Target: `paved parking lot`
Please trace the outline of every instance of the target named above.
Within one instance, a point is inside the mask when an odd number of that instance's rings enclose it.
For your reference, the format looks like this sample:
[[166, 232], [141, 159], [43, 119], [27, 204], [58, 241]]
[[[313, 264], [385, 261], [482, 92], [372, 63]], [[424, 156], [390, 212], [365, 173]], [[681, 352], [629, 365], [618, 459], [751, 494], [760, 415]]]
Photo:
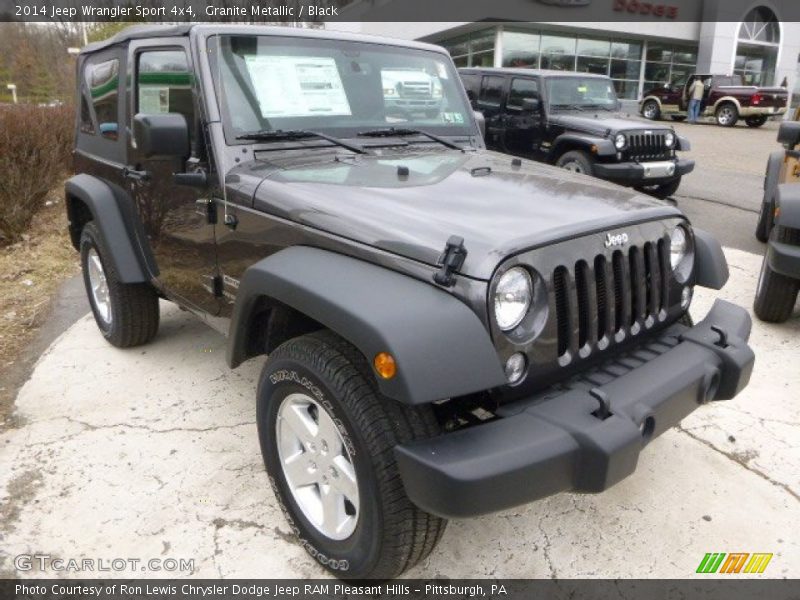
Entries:
[[[162, 330], [153, 345], [124, 352], [110, 347], [99, 336], [90, 315], [80, 319], [44, 355], [16, 401], [20, 427], [0, 435], [0, 574], [14, 575], [13, 557], [22, 554], [47, 554], [54, 557], [114, 557], [194, 559], [194, 577], [316, 577], [325, 574], [295, 542], [267, 483], [258, 447], [254, 417], [254, 388], [262, 360], [255, 360], [232, 372], [224, 362], [224, 339], [178, 309], [164, 305]], [[701, 407], [677, 429], [654, 441], [643, 453], [636, 474], [600, 496], [565, 494], [497, 515], [451, 523], [437, 551], [408, 575], [462, 577], [685, 577], [691, 575], [706, 552], [774, 552], [767, 576], [800, 577], [800, 541], [794, 533], [800, 520], [800, 419], [798, 349], [800, 318], [782, 326], [755, 325], [752, 341], [758, 355], [751, 387], [733, 401]], [[722, 296], [748, 306], [751, 301], [759, 257], [728, 249], [733, 278]], [[705, 313], [714, 294], [698, 292], [694, 315]]]

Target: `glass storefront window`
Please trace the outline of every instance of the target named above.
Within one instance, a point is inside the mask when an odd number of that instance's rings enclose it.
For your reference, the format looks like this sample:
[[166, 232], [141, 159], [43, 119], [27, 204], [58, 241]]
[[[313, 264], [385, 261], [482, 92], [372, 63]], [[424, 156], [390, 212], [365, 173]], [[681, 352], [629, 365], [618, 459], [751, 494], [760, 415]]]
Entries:
[[634, 100], [638, 98], [639, 90], [639, 81], [638, 80], [614, 80], [613, 82], [617, 96], [621, 99], [629, 99]]
[[610, 72], [610, 76], [614, 79], [619, 79], [638, 80], [640, 76], [641, 65], [641, 61], [635, 60], [618, 60], [614, 59], [611, 61]]
[[608, 75], [609, 60], [605, 58], [600, 58], [579, 56], [577, 60], [577, 71], [604, 75]]
[[631, 59], [640, 60], [642, 53], [642, 44], [635, 42], [612, 42], [611, 49], [611, 54], [612, 58], [625, 59]]
[[645, 90], [669, 84], [676, 86], [683, 85], [691, 74], [695, 73], [697, 56], [697, 48], [688, 46], [680, 46], [658, 43], [650, 43], [646, 52], [645, 77]]
[[606, 40], [597, 40], [593, 39], [579, 38], [577, 42], [577, 54], [581, 56], [602, 57], [607, 57], [610, 55], [611, 45], [610, 41]]
[[502, 43], [503, 51], [502, 64], [504, 67], [531, 68], [538, 68], [539, 64], [539, 50], [541, 37], [538, 33], [507, 31], [504, 30], [502, 34]]
[[495, 29], [492, 28], [441, 42], [448, 51], [457, 67], [492, 67], [494, 63]]
[[542, 35], [541, 42], [541, 52], [544, 54], [550, 54], [562, 56], [574, 55], [576, 50], [576, 38], [573, 36], [568, 37], [566, 36]]

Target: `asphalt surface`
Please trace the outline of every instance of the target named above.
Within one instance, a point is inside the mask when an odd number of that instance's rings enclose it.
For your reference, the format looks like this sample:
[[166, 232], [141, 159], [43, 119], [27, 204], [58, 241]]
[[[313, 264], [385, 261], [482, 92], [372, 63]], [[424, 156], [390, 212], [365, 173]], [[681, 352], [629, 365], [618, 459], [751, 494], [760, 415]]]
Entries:
[[[194, 559], [193, 577], [318, 577], [325, 572], [297, 545], [269, 487], [256, 438], [254, 390], [263, 359], [252, 360], [233, 372], [224, 362], [225, 339], [177, 308], [163, 303], [161, 330], [153, 344], [124, 352], [106, 345], [89, 315], [81, 316], [45, 351], [17, 398], [14, 425], [0, 434], [0, 576], [54, 576], [53, 572], [15, 570], [14, 558], [22, 553], [64, 558]], [[601, 495], [563, 494], [501, 514], [452, 522], [433, 556], [408, 574], [420, 577], [691, 577], [706, 552], [774, 552], [765, 577], [800, 577], [800, 541], [794, 533], [800, 520], [800, 343], [800, 310], [789, 323], [778, 326], [755, 322], [751, 342], [758, 358], [750, 386], [736, 400], [705, 406], [644, 449], [636, 474]], [[701, 318], [717, 296], [750, 308], [763, 247], [752, 239], [766, 157], [775, 146], [776, 125], [758, 131], [678, 124], [678, 130], [691, 137], [699, 169], [686, 179], [675, 201], [699, 225], [724, 240], [732, 278], [721, 294], [698, 289], [691, 312]], [[60, 303], [49, 337], [86, 311], [85, 299], [78, 298], [72, 283], [72, 300]], [[112, 575], [163, 576], [163, 571], [126, 570]]]

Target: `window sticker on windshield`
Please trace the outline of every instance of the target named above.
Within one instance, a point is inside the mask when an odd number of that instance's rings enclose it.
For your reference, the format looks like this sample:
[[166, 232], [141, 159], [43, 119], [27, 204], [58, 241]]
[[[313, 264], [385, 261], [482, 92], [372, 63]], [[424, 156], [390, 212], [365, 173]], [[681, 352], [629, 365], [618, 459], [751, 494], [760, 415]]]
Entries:
[[252, 80], [262, 116], [266, 118], [320, 116], [351, 116], [351, 109], [334, 59], [326, 57], [282, 56], [270, 56], [259, 55], [245, 57], [245, 62]]
[[581, 93], [587, 93], [588, 89], [589, 88], [585, 85], [581, 85], [576, 89]]
[[444, 80], [448, 80], [447, 70], [444, 64], [442, 63], [437, 62], [436, 65], [437, 73], [439, 78]]
[[151, 86], [140, 86], [139, 91], [139, 112], [147, 114], [160, 114], [169, 112], [169, 95], [170, 91], [169, 87]]
[[457, 112], [443, 112], [442, 117], [443, 121], [447, 123], [451, 123], [464, 124], [464, 117], [461, 113]]

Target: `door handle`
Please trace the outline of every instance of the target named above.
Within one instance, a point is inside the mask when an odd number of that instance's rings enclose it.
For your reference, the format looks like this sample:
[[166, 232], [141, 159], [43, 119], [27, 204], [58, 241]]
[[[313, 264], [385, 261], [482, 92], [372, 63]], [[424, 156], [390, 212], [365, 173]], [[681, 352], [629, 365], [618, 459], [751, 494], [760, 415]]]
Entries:
[[149, 181], [151, 177], [150, 172], [143, 170], [137, 170], [127, 166], [123, 168], [122, 173], [124, 178], [129, 179], [135, 181]]

